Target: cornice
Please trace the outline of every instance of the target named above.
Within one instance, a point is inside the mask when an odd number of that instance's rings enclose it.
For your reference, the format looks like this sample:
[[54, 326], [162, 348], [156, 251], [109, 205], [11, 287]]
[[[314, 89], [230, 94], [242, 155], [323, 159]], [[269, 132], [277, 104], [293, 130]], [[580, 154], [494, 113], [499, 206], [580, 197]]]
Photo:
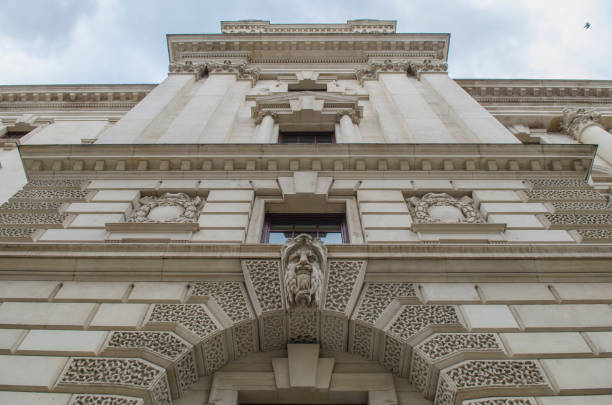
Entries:
[[488, 80], [474, 79], [455, 79], [457, 83], [480, 103], [484, 105], [533, 104], [556, 105], [586, 105], [599, 104], [606, 105], [612, 103], [612, 81], [564, 80], [533, 80], [511, 79], [504, 80], [492, 79]]
[[[594, 281], [608, 280], [612, 279], [612, 270], [609, 265], [612, 255], [609, 244], [480, 244], [437, 244], [416, 243], [387, 245], [327, 245], [329, 259], [367, 259], [366, 280], [447, 281], [451, 279], [457, 280], [504, 281], [565, 281], [569, 278]], [[242, 279], [240, 261], [244, 259], [280, 259], [280, 245], [254, 244], [141, 243], [104, 244], [100, 243], [2, 243], [0, 247], [0, 279], [114, 280], [129, 279], [147, 280]], [[474, 261], [481, 264], [474, 267]], [[575, 271], [579, 264], [580, 272]]]
[[200, 176], [207, 172], [271, 172], [301, 170], [332, 171], [340, 173], [350, 171], [363, 172], [367, 171], [390, 172], [396, 171], [428, 174], [441, 172], [471, 176], [475, 173], [487, 173], [494, 176], [504, 176], [504, 172], [515, 177], [518, 172], [539, 174], [549, 172], [586, 176], [594, 158], [595, 146], [589, 145], [457, 144], [343, 144], [321, 145], [235, 144], [203, 144], [195, 145], [173, 144], [139, 144], [131, 145], [92, 144], [88, 145], [23, 145], [19, 147], [27, 176], [80, 175], [96, 176], [103, 173], [122, 175], [132, 172], [140, 177], [146, 173], [161, 175]]
[[361, 19], [357, 20], [348, 20], [347, 23], [333, 24], [271, 24], [270, 21], [256, 20], [221, 21], [221, 32], [227, 34], [292, 34], [296, 33], [303, 34], [344, 34], [348, 33], [371, 34], [395, 34], [397, 22], [394, 20], [384, 20]]
[[187, 61], [198, 63], [214, 58], [228, 59], [241, 58], [251, 63], [366, 63], [375, 58], [437, 59], [446, 61], [448, 54], [449, 34], [338, 34], [334, 35], [274, 34], [198, 34], [200, 35], [167, 35], [170, 63], [181, 63]]
[[126, 85], [64, 85], [0, 86], [0, 111], [7, 110], [60, 110], [65, 109], [106, 110], [129, 110], [156, 87], [152, 84], [128, 84]]

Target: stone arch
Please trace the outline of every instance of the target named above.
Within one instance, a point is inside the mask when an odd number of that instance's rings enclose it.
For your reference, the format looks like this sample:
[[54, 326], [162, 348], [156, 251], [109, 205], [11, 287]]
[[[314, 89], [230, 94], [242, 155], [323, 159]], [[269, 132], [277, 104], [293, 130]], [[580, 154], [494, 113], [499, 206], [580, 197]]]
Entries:
[[[115, 393], [143, 398], [146, 405], [165, 405], [180, 397], [203, 376], [211, 375], [229, 362], [255, 352], [285, 350], [287, 343], [301, 343], [304, 336], [315, 338], [307, 343], [318, 343], [323, 352], [347, 352], [377, 361], [394, 375], [407, 378], [427, 399], [434, 400], [436, 405], [460, 404], [465, 400], [487, 396], [551, 394], [550, 385], [538, 361], [508, 359], [497, 333], [469, 333], [456, 305], [430, 305], [422, 303], [415, 284], [402, 281], [364, 281], [367, 261], [330, 259], [327, 263], [322, 302], [312, 311], [294, 312], [287, 310], [283, 296], [280, 260], [249, 259], [241, 261], [245, 281], [199, 281], [191, 283], [187, 300], [182, 304], [152, 303], [140, 331], [111, 331], [98, 357], [70, 359], [58, 381], [56, 392], [82, 392], [88, 395]], [[122, 380], [112, 377], [121, 374]]]

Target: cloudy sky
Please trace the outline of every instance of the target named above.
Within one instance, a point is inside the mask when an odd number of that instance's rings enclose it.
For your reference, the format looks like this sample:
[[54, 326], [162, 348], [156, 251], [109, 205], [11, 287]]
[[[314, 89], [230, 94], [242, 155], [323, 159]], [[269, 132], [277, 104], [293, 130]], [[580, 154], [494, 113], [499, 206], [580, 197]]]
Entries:
[[[0, 0], [0, 84], [121, 83], [158, 83], [166, 76], [168, 59], [165, 38], [165, 33], [219, 33], [221, 20], [264, 19], [273, 23], [344, 22], [348, 19], [369, 18], [398, 20], [398, 32], [451, 32], [449, 71], [453, 78], [509, 78], [612, 79], [612, 1], [608, 0], [341, 0], [163, 0]], [[589, 30], [582, 28], [587, 21], [592, 24]]]

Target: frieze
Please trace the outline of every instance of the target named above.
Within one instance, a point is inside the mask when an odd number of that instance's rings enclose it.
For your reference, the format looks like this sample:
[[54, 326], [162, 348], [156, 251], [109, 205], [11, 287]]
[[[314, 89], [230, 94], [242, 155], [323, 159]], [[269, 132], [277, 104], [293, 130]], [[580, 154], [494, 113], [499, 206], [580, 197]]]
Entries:
[[595, 243], [608, 242], [612, 241], [612, 229], [578, 229], [576, 231], [580, 238], [581, 242], [593, 242]]
[[69, 189], [23, 189], [19, 191], [10, 198], [10, 201], [28, 201], [35, 200], [58, 201], [67, 202], [85, 200], [92, 192], [87, 190]]
[[36, 233], [37, 229], [33, 228], [0, 227], [0, 240], [15, 241], [32, 241], [32, 236]]
[[40, 226], [46, 228], [62, 228], [69, 216], [65, 214], [47, 213], [0, 213], [0, 226], [16, 226], [30, 228], [33, 226]]
[[606, 197], [598, 192], [590, 189], [580, 190], [567, 189], [563, 190], [541, 189], [534, 189], [530, 190], [525, 190], [521, 191], [527, 196], [528, 201], [532, 202], [535, 201], [561, 201], [565, 200], [584, 201], [605, 201]]
[[530, 178], [525, 180], [525, 183], [532, 188], [543, 189], [560, 189], [564, 188], [575, 189], [590, 189], [591, 187], [584, 179], [578, 178]]
[[555, 201], [550, 203], [554, 210], [555, 214], [564, 213], [585, 213], [589, 214], [596, 213], [612, 213], [612, 205], [607, 201]]
[[608, 227], [612, 226], [612, 213], [610, 214], [546, 214], [544, 217], [551, 227], [571, 228], [590, 227]]
[[30, 213], [34, 212], [45, 213], [54, 213], [58, 211], [62, 206], [65, 202], [57, 201], [10, 201], [0, 205], [0, 212], [11, 213], [11, 214], [20, 212], [21, 213]]

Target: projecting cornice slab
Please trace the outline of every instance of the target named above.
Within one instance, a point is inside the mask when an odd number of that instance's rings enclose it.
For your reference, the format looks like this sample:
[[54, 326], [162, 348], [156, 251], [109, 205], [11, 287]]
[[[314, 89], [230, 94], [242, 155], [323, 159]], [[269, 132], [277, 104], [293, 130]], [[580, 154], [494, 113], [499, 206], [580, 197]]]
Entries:
[[554, 172], [557, 177], [563, 175], [586, 176], [592, 165], [596, 149], [593, 145], [572, 144], [560, 145], [484, 144], [341, 144], [319, 145], [245, 144], [202, 144], [196, 145], [136, 144], [130, 145], [88, 144], [82, 145], [20, 145], [20, 151], [22, 160], [28, 176], [75, 175], [79, 176], [124, 175], [128, 172], [138, 173], [141, 178], [148, 175], [170, 177], [197, 178], [207, 172], [258, 174], [261, 178], [282, 171], [311, 170], [320, 172], [331, 171], [337, 174], [355, 171], [381, 173], [408, 172], [429, 177], [449, 176], [473, 178], [476, 174], [499, 177], [541, 176]]

